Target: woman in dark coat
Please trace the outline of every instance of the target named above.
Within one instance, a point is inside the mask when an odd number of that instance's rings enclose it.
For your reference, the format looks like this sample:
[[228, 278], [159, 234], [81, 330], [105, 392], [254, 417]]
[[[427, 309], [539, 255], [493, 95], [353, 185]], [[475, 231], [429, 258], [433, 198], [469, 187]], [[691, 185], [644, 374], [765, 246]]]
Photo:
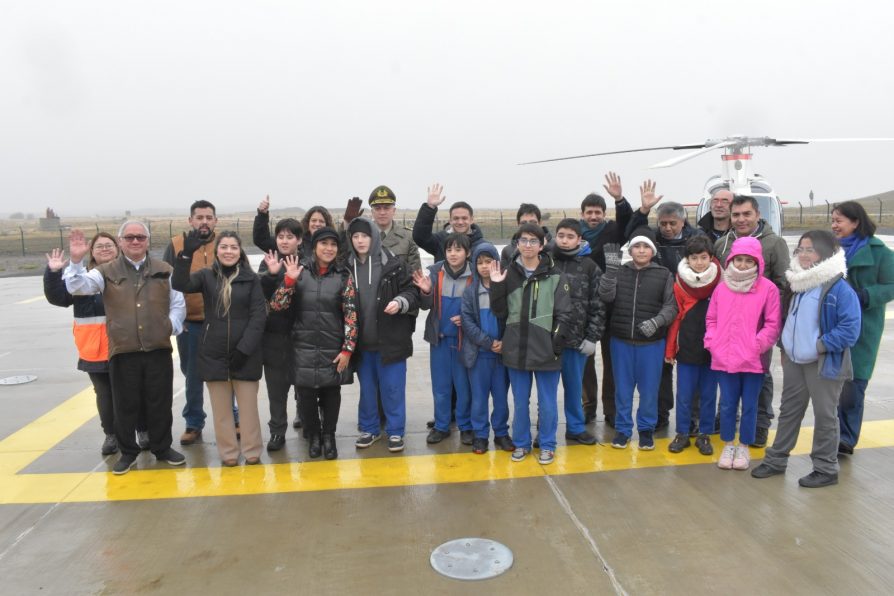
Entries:
[[[237, 466], [240, 449], [248, 465], [259, 463], [263, 444], [257, 404], [258, 387], [262, 371], [262, 353], [260, 348], [266, 320], [266, 305], [258, 276], [253, 272], [236, 233], [225, 231], [218, 235], [215, 250], [215, 261], [211, 268], [205, 268], [190, 274], [191, 256], [201, 241], [195, 232], [188, 234], [184, 244], [184, 249], [176, 258], [171, 287], [185, 293], [202, 293], [206, 312], [199, 351], [198, 366], [200, 377], [206, 382], [211, 400], [218, 451], [225, 466]], [[239, 407], [241, 442], [237, 439], [232, 409], [232, 397], [234, 393]]]
[[352, 381], [352, 373], [349, 366], [356, 344], [358, 333], [356, 306], [356, 291], [353, 278], [347, 268], [337, 263], [340, 236], [332, 227], [323, 227], [313, 234], [312, 245], [307, 257], [299, 264], [295, 257], [285, 258], [286, 275], [283, 285], [277, 289], [270, 303], [271, 311], [281, 311], [291, 307], [295, 310], [292, 337], [295, 378], [306, 435], [309, 440], [309, 457], [316, 458], [324, 454], [327, 460], [337, 458], [335, 435], [341, 400], [340, 385]]

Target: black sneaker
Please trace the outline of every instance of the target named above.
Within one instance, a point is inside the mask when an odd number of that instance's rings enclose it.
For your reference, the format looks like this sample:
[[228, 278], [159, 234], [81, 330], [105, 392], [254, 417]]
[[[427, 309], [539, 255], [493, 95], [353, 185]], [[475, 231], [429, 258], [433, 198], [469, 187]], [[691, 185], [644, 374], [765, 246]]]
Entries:
[[434, 444], [439, 443], [450, 436], [450, 431], [441, 431], [435, 428], [432, 428], [427, 437], [425, 441], [429, 444]]
[[751, 470], [751, 476], [758, 479], [767, 478], [776, 475], [785, 473], [784, 469], [775, 468], [765, 463], [761, 463], [760, 465]]
[[372, 434], [374, 433], [363, 432], [355, 441], [355, 447], [359, 449], [364, 449], [370, 447], [374, 443], [379, 440], [381, 434]]
[[101, 454], [104, 456], [113, 454], [118, 451], [118, 444], [116, 436], [113, 434], [107, 434], [101, 447]]
[[757, 448], [762, 448], [766, 446], [768, 439], [768, 428], [757, 427], [754, 441], [750, 445], [750, 447]]
[[808, 488], [817, 488], [838, 484], [838, 473], [832, 474], [823, 473], [815, 470], [804, 477], [800, 478], [798, 482], [800, 486]]
[[706, 456], [713, 455], [714, 452], [710, 437], [706, 434], [700, 434], [696, 439], [695, 444], [698, 449], [700, 454]]
[[509, 436], [505, 435], [506, 436], [495, 437], [494, 440], [495, 447], [496, 447], [503, 451], [512, 452], [515, 448], [514, 444]]
[[473, 452], [476, 454], [485, 454], [488, 450], [488, 440], [483, 438], [474, 438], [472, 444]]
[[618, 449], [624, 449], [628, 446], [630, 441], [630, 437], [623, 433], [618, 432], [614, 438], [611, 444], [612, 447]]
[[674, 453], [679, 453], [691, 445], [691, 442], [689, 436], [685, 434], [677, 434], [668, 447], [669, 452]]
[[284, 435], [272, 434], [267, 445], [267, 451], [270, 452], [281, 450], [284, 446], [285, 442], [285, 438]]
[[584, 430], [582, 433], [576, 434], [565, 433], [565, 437], [566, 441], [575, 441], [580, 444], [585, 445], [594, 445], [597, 441], [595, 436]]
[[136, 456], [132, 455], [122, 454], [114, 465], [112, 470], [113, 474], [118, 475], [126, 474], [129, 470], [135, 466], [136, 462]]
[[641, 450], [654, 450], [655, 445], [654, 444], [653, 431], [639, 431], [639, 443], [638, 448]]
[[169, 464], [175, 466], [183, 465], [185, 462], [185, 456], [171, 448], [169, 448], [161, 454], [156, 456], [159, 461], [164, 461]]
[[850, 455], [854, 455], [854, 447], [850, 446], [843, 442], [840, 442], [838, 446], [838, 450], [837, 450], [839, 454]]
[[404, 447], [404, 441], [402, 436], [396, 435], [392, 435], [388, 437], [387, 443], [387, 447], [389, 452], [399, 452], [403, 451]]
[[474, 432], [471, 430], [464, 430], [460, 432], [460, 440], [463, 445], [472, 445], [474, 440]]

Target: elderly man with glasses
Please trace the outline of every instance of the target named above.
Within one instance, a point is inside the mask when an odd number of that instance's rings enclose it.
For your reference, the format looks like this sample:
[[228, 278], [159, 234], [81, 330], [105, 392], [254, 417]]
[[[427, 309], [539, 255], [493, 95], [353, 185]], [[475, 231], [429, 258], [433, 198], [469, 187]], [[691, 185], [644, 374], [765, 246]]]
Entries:
[[122, 254], [116, 259], [87, 271], [82, 261], [88, 250], [88, 243], [82, 231], [73, 229], [70, 238], [70, 263], [63, 275], [68, 290], [72, 295], [102, 293], [106, 313], [109, 344], [110, 372], [115, 412], [115, 431], [121, 456], [112, 469], [114, 474], [125, 474], [135, 465], [140, 449], [134, 438], [136, 426], [141, 409], [145, 410], [151, 450], [157, 459], [178, 466], [185, 462], [184, 456], [171, 448], [173, 370], [171, 336], [181, 333], [185, 313], [185, 302], [182, 294], [172, 289], [170, 282], [172, 268], [168, 264], [149, 255], [150, 229], [140, 221], [127, 221], [121, 227], [117, 235]]

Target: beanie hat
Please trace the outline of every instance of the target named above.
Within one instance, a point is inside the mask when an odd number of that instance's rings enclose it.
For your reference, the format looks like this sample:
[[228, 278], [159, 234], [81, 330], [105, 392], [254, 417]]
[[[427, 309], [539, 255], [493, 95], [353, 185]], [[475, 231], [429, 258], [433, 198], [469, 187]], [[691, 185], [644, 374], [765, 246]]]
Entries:
[[382, 185], [375, 188], [370, 194], [368, 202], [370, 206], [381, 205], [394, 205], [396, 202], [396, 197], [392, 190], [386, 186]]
[[347, 234], [349, 238], [355, 233], [359, 232], [367, 234], [368, 236], [372, 236], [372, 227], [368, 219], [358, 217], [352, 220], [348, 227]]
[[335, 240], [337, 244], [340, 244], [340, 238], [338, 233], [331, 227], [324, 227], [315, 231], [312, 236], [311, 242], [313, 249], [322, 240], [328, 238]]
[[636, 244], [641, 243], [647, 244], [651, 248], [653, 252], [653, 256], [658, 253], [655, 245], [653, 241], [648, 236], [644, 235], [637, 235], [630, 239], [628, 246], [628, 251], [632, 251], [632, 249]]

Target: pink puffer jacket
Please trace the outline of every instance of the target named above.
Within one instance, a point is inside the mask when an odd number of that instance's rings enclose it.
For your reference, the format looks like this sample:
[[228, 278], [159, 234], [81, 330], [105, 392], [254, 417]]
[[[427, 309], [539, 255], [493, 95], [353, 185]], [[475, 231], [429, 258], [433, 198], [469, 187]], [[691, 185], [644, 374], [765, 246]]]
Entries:
[[711, 352], [713, 370], [734, 373], [764, 373], [769, 371], [770, 357], [769, 351], [779, 338], [782, 326], [779, 290], [775, 285], [763, 276], [764, 264], [760, 242], [753, 237], [743, 237], [735, 241], [726, 261], [726, 266], [731, 268], [734, 255], [747, 255], [753, 257], [758, 263], [758, 277], [751, 289], [744, 293], [734, 292], [722, 281], [714, 292], [707, 312], [704, 345]]

